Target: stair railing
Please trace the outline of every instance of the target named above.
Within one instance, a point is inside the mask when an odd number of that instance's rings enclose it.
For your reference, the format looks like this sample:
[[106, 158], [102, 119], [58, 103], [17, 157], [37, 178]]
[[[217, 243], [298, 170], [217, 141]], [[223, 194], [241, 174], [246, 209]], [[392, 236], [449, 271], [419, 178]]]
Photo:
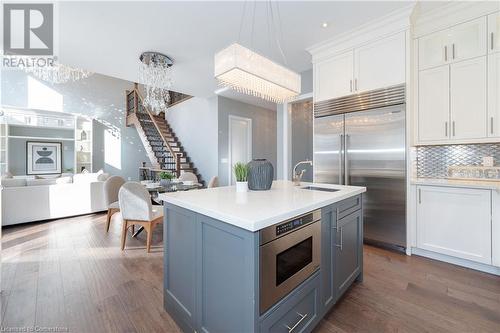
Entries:
[[148, 106], [144, 105], [144, 100], [138, 88], [138, 84], [134, 84], [134, 91], [133, 89], [136, 98], [134, 106], [135, 106], [134, 112], [138, 112], [138, 99], [140, 99], [143, 109], [145, 110], [152, 122], [167, 148], [170, 153], [175, 160], [175, 168], [176, 176], [179, 177], [181, 169], [181, 158], [182, 154], [177, 153], [173, 150], [168, 141], [164, 136], [155, 118], [150, 111]]

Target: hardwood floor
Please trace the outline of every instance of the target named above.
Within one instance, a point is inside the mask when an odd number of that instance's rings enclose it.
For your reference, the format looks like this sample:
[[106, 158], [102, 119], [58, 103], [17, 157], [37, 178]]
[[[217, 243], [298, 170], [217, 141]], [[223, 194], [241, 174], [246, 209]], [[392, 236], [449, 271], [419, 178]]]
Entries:
[[[2, 332], [8, 327], [37, 326], [67, 328], [72, 332], [179, 332], [179, 328], [162, 308], [162, 225], [154, 231], [152, 253], [147, 254], [145, 249], [146, 241], [144, 232], [136, 239], [128, 237], [126, 252], [120, 250], [121, 223], [115, 218], [107, 235], [104, 230], [106, 218], [105, 213], [21, 226], [4, 228], [2, 243], [2, 287], [0, 315]], [[316, 328], [314, 332], [500, 332], [500, 277], [474, 271], [416, 256], [410, 257], [367, 246], [365, 250], [364, 282], [355, 284]]]

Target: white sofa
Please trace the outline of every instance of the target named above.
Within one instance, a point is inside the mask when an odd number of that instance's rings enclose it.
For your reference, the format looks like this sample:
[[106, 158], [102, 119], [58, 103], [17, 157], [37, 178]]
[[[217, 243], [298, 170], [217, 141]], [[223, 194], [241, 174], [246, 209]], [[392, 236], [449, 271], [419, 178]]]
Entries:
[[57, 178], [41, 179], [34, 179], [34, 177], [2, 179], [2, 226], [45, 220], [92, 213], [106, 210], [103, 188], [105, 177], [95, 173], [89, 173]]

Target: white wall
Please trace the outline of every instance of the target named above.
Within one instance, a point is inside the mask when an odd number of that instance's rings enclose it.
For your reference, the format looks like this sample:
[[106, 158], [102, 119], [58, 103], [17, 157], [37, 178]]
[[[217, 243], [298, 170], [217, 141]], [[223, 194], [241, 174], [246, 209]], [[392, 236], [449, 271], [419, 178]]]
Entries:
[[217, 131], [218, 127], [217, 96], [210, 98], [199, 98], [195, 97], [174, 106], [166, 111], [166, 118], [185, 150], [204, 180], [208, 182], [212, 176], [218, 176], [218, 136]]
[[[19, 70], [3, 70], [1, 81], [1, 96], [2, 106], [11, 106], [52, 111], [61, 111], [74, 114], [84, 115], [95, 119], [94, 136], [94, 171], [102, 168], [107, 172], [127, 178], [138, 179], [138, 169], [143, 161], [149, 162], [135, 128], [125, 126], [125, 90], [133, 88], [133, 84], [127, 81], [113, 78], [99, 74], [95, 74], [86, 79], [63, 84], [53, 85], [36, 79]], [[112, 147], [106, 147], [105, 137], [109, 138], [108, 142], [113, 141]], [[110, 136], [114, 139], [109, 141]]]

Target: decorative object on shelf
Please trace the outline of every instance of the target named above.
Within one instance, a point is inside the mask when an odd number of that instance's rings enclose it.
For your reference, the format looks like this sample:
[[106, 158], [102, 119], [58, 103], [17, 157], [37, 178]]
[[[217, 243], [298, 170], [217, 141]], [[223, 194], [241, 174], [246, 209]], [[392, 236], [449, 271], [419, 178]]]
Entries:
[[234, 164], [234, 172], [236, 180], [236, 192], [247, 192], [248, 190], [248, 166], [243, 163], [239, 162]]
[[88, 162], [88, 158], [87, 154], [82, 153], [84, 154], [79, 154], [77, 155], [78, 161], [78, 162], [82, 163], [86, 163]]
[[[238, 43], [234, 43], [215, 54], [214, 61], [214, 75], [220, 85], [237, 91], [246, 94], [276, 103], [283, 103], [292, 99], [301, 93], [301, 79], [299, 74], [245, 47], [240, 44], [242, 29], [246, 14], [246, 1], [243, 6], [243, 10], [238, 37]], [[280, 38], [282, 40], [281, 23], [279, 13], [279, 2], [275, 2], [276, 8], [273, 9], [273, 2], [269, 2], [266, 6], [268, 23], [271, 26], [272, 32], [268, 34], [270, 39], [273, 34], [278, 49], [286, 65], [287, 62], [281, 46]], [[252, 19], [251, 28], [251, 46], [253, 46], [254, 19]], [[274, 20], [274, 10], [278, 15], [278, 25]], [[254, 2], [253, 17], [255, 17], [255, 8], [256, 4]], [[276, 32], [278, 26], [280, 37]]]
[[82, 144], [80, 147], [80, 152], [83, 152], [84, 150], [84, 148]]
[[271, 162], [265, 159], [254, 159], [248, 163], [248, 186], [250, 190], [268, 190], [271, 188], [274, 176], [274, 168]]
[[84, 165], [83, 167], [82, 165], [80, 172], [84, 174], [89, 173], [89, 172]]
[[173, 64], [173, 60], [167, 56], [161, 53], [148, 51], [149, 52], [143, 52], [140, 57], [141, 64], [139, 70], [139, 79], [141, 83], [145, 85], [146, 93], [144, 100], [144, 104], [150, 108], [152, 112], [157, 115], [161, 112], [166, 110], [170, 101], [170, 95], [169, 90], [172, 84], [172, 79], [171, 68]]
[[159, 174], [160, 181], [160, 185], [163, 187], [165, 187], [169, 186], [170, 183], [174, 176], [173, 174], [169, 172], [164, 171]]
[[87, 139], [87, 132], [86, 134], [85, 130], [82, 130], [80, 137], [81, 141], [86, 141]]
[[27, 141], [26, 146], [26, 158], [27, 164], [26, 171], [27, 175], [46, 174], [60, 174], [62, 169], [62, 142], [41, 142]]
[[54, 60], [53, 65], [41, 66], [29, 66], [23, 67], [23, 70], [44, 81], [54, 84], [58, 84], [65, 83], [71, 81], [73, 82], [78, 80], [87, 78], [93, 74], [92, 72], [77, 68], [76, 68], [61, 64]]

